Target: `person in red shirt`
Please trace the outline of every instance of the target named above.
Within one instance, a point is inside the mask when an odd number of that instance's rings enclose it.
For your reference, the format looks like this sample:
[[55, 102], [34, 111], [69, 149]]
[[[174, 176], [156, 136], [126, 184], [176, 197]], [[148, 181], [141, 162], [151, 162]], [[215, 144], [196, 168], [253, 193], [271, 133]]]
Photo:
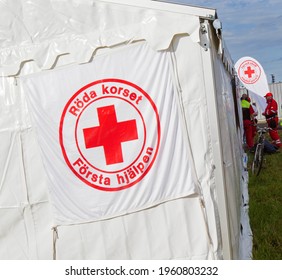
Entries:
[[265, 117], [269, 128], [270, 126], [271, 130], [269, 130], [269, 134], [271, 138], [274, 141], [272, 142], [276, 147], [280, 148], [281, 146], [281, 141], [278, 132], [277, 127], [278, 129], [278, 107], [277, 103], [273, 98], [273, 94], [270, 92], [263, 96], [266, 98], [267, 106], [263, 114]]

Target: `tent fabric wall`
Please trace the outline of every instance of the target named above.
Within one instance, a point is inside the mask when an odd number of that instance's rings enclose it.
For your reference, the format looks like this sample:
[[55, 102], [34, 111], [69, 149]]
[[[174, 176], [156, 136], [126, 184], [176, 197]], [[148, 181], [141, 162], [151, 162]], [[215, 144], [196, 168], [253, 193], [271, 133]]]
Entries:
[[[1, 3], [5, 20], [16, 27], [12, 32], [7, 24], [3, 24], [0, 55], [1, 66], [0, 101], [1, 115], [0, 122], [1, 148], [0, 169], [0, 215], [6, 218], [0, 220], [0, 259], [51, 259], [53, 253], [53, 215], [48, 190], [48, 178], [45, 172], [36, 135], [25, 99], [25, 93], [20, 90], [18, 76], [25, 76], [29, 74], [59, 68], [67, 68], [69, 64], [90, 63], [97, 56], [118, 50], [120, 45], [129, 44], [139, 41], [148, 44], [156, 51], [166, 51], [170, 53], [174, 61], [171, 66], [174, 73], [184, 117], [186, 133], [191, 148], [198, 181], [201, 187], [201, 195], [188, 197], [166, 202], [146, 210], [102, 221], [72, 226], [57, 227], [58, 237], [56, 244], [56, 259], [208, 259], [239, 258], [240, 226], [240, 190], [242, 169], [240, 143], [240, 131], [233, 117], [235, 106], [232, 101], [232, 89], [230, 85], [230, 75], [223, 65], [221, 56], [217, 54], [218, 39], [210, 34], [211, 49], [204, 49], [200, 43], [200, 17], [215, 17], [215, 10], [199, 9], [149, 1], [133, 1], [126, 5], [114, 3], [118, 1], [77, 1], [75, 5], [64, 1], [41, 1], [37, 5], [34, 1], [22, 2], [15, 0]], [[228, 133], [214, 134], [214, 129]], [[12, 6], [18, 7], [11, 13]]]
[[[178, 259], [207, 259], [214, 258], [214, 252], [211, 243], [205, 219], [203, 219], [203, 209], [199, 197], [190, 197], [165, 203], [148, 210], [96, 223], [58, 228], [59, 239], [57, 241], [57, 259], [83, 258], [100, 259], [113, 259], [118, 258], [133, 259], [167, 259], [171, 258]], [[1, 207], [6, 208], [7, 200], [13, 196], [9, 192], [5, 197], [5, 191], [14, 192], [23, 197], [18, 198], [15, 207], [22, 212], [20, 221], [15, 221], [16, 217], [10, 219], [19, 229], [3, 226], [3, 241], [6, 245], [2, 247], [4, 251], [1, 255], [6, 258], [33, 259], [50, 258], [52, 254], [52, 212], [50, 212], [50, 204], [47, 188], [48, 182], [42, 162], [36, 136], [29, 115], [15, 114], [15, 128], [13, 121], [7, 129], [12, 130], [18, 137], [10, 145], [18, 147], [17, 155], [10, 156], [2, 163], [3, 177], [2, 195], [3, 201]], [[27, 112], [24, 97], [24, 92], [17, 92], [11, 111], [20, 112]], [[11, 176], [5, 172], [5, 165], [9, 164], [10, 159], [14, 160], [19, 169], [7, 168], [8, 172], [12, 172]], [[1, 78], [11, 82], [13, 91], [18, 90], [18, 86], [14, 83], [14, 78]], [[19, 248], [13, 243], [19, 234], [24, 240], [18, 240]], [[6, 87], [2, 90], [5, 96], [11, 94], [9, 91], [10, 87]], [[15, 252], [7, 254], [6, 246], [15, 248]], [[13, 137], [9, 134], [6, 141], [7, 145]], [[9, 182], [10, 178], [17, 178], [19, 182]], [[11, 216], [13, 212], [9, 208], [6, 212], [10, 213], [7, 217]], [[26, 123], [26, 126], [18, 127], [18, 123]], [[11, 150], [4, 146], [4, 152]], [[13, 189], [21, 186], [19, 191]], [[8, 121], [4, 124], [8, 127]], [[5, 108], [4, 99], [2, 104]], [[25, 235], [20, 234], [23, 230]]]
[[[241, 110], [239, 86], [235, 87], [240, 83], [236, 78], [232, 76], [233, 71], [225, 71], [226, 65], [221, 63], [221, 59], [214, 50], [213, 52], [216, 82], [217, 92], [217, 102], [221, 132], [223, 165], [226, 190], [227, 209], [229, 218], [229, 224], [231, 236], [231, 243], [233, 258], [248, 259], [252, 259], [252, 231], [250, 226], [249, 213], [249, 204], [248, 185], [249, 179], [247, 167], [248, 158], [246, 153], [243, 150], [243, 130]], [[239, 248], [237, 245], [239, 242]]]
[[206, 232], [206, 226], [202, 218], [202, 210], [197, 197], [192, 197], [171, 201], [163, 204], [146, 210], [104, 221], [93, 223], [59, 228], [59, 238], [57, 242], [57, 258], [60, 259], [199, 259], [209, 259], [214, 258], [212, 250], [209, 247], [209, 241]]
[[[229, 218], [229, 224], [231, 236], [231, 242], [233, 257], [235, 257], [241, 254], [237, 245], [242, 234], [238, 230], [238, 228], [242, 228], [242, 224], [240, 212], [244, 205], [241, 195], [241, 186], [242, 188], [241, 175], [245, 173], [242, 163], [242, 156], [243, 152], [242, 145], [241, 131], [236, 122], [236, 115], [235, 111], [238, 110], [233, 98], [234, 93], [232, 87], [232, 77], [228, 76], [229, 74], [224, 70], [222, 65], [219, 61], [215, 59], [216, 63], [214, 64], [218, 71], [215, 71], [217, 84], [217, 100], [219, 116], [219, 120], [221, 129], [221, 139], [224, 175], [226, 190], [227, 209]], [[241, 207], [237, 208], [239, 204]]]
[[[58, 229], [59, 237], [57, 244], [57, 259], [132, 259], [174, 258], [203, 259], [211, 258], [213, 254], [210, 250], [208, 237], [205, 222], [202, 217], [202, 208], [198, 197], [189, 197], [177, 201], [173, 201], [145, 211], [101, 222], [76, 226], [62, 227]], [[50, 259], [52, 255], [52, 213], [50, 207], [47, 184], [48, 180], [45, 173], [34, 131], [31, 127], [16, 129], [11, 126], [12, 133], [1, 129], [1, 139], [5, 139], [4, 144], [11, 145], [9, 148], [3, 145], [3, 154], [10, 153], [1, 164], [1, 171], [6, 172], [2, 174], [1, 196], [1, 211], [6, 219], [1, 219], [1, 258], [10, 259]], [[14, 107], [16, 112], [25, 108], [25, 104], [16, 104], [23, 93], [18, 93]], [[9, 87], [4, 90], [5, 95], [9, 93]], [[6, 78], [13, 82], [14, 78]], [[20, 117], [17, 121], [24, 121]], [[4, 165], [9, 165], [6, 169]]]
[[52, 223], [51, 209], [49, 203], [49, 196], [46, 181], [46, 175], [39, 156], [39, 149], [34, 132], [30, 126], [29, 120], [23, 95], [19, 92], [15, 92], [14, 78], [1, 78], [0, 95], [1, 119], [0, 133], [1, 143], [0, 172], [0, 210], [1, 214], [0, 225], [0, 253], [1, 259], [48, 259], [52, 256], [49, 248], [52, 243], [52, 237], [50, 234], [50, 230]]
[[277, 101], [278, 105], [278, 117], [281, 118], [282, 118], [282, 83], [280, 82], [278, 83], [273, 83], [269, 84], [269, 85], [270, 92], [272, 92], [274, 96], [274, 99]]
[[[201, 49], [198, 44], [194, 44], [188, 37], [177, 37], [173, 44], [174, 49], [177, 62], [182, 62], [176, 64], [179, 83], [181, 90], [181, 97], [183, 104], [183, 108], [192, 151], [198, 179], [202, 189], [202, 194], [204, 198], [207, 210], [207, 218], [210, 230], [210, 233], [215, 252], [220, 252], [220, 231], [219, 224], [217, 224], [217, 207], [214, 201], [216, 200], [214, 174], [214, 161], [212, 155], [212, 148], [211, 143], [210, 128], [207, 120], [209, 119], [207, 107], [208, 107], [206, 96], [207, 92], [205, 87], [204, 76], [202, 69], [202, 65], [197, 62], [201, 59]], [[189, 66], [193, 64], [193, 68]]]
[[39, 71], [43, 69], [51, 69], [61, 64], [84, 63], [89, 62], [100, 48], [110, 47], [124, 43], [141, 40], [146, 40], [153, 49], [158, 50], [167, 49], [173, 37], [177, 33], [190, 34], [194, 41], [199, 41], [198, 27], [198, 16], [184, 13], [190, 9], [184, 6], [177, 12], [162, 11], [161, 9], [145, 9], [150, 1], [150, 6], [160, 6], [152, 1], [136, 0], [129, 5], [123, 5], [117, 1], [81, 1], [71, 4], [66, 1], [55, 0], [25, 1], [13, 0], [0, 3], [1, 10], [0, 27], [1, 25], [0, 72], [4, 75], [15, 75], [20, 73], [21, 69], [25, 63], [33, 61], [35, 67]]

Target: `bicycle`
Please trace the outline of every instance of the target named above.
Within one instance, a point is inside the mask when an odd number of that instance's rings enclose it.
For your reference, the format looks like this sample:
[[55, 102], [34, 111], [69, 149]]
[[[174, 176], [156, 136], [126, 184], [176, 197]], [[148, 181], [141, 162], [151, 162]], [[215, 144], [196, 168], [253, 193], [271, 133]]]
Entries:
[[268, 127], [265, 127], [261, 128], [257, 128], [258, 136], [255, 152], [252, 164], [252, 174], [258, 176], [261, 170], [263, 161], [264, 154], [264, 150], [265, 134], [266, 133], [270, 130], [272, 129]]

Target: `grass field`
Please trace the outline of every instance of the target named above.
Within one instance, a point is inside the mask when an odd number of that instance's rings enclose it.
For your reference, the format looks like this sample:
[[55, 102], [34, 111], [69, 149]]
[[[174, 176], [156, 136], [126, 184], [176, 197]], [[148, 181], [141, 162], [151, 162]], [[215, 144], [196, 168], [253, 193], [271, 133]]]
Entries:
[[[249, 193], [250, 199], [249, 203], [250, 208], [249, 209], [250, 221], [253, 234], [253, 259], [258, 260], [282, 260], [282, 148], [280, 152], [272, 155], [265, 155], [262, 170], [258, 177], [253, 176], [251, 173], [251, 168], [249, 168]], [[250, 154], [248, 166], [251, 166], [252, 155]], [[279, 132], [282, 140], [282, 131], [280, 130]]]

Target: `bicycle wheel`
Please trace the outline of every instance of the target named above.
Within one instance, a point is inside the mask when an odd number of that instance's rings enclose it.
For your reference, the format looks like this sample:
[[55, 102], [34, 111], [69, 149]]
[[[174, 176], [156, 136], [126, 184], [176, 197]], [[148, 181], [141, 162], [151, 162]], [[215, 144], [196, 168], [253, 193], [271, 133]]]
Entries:
[[264, 148], [262, 144], [258, 144], [256, 148], [254, 157], [252, 165], [252, 171], [253, 175], [254, 175], [258, 176], [260, 172], [262, 167], [263, 157], [263, 150]]

